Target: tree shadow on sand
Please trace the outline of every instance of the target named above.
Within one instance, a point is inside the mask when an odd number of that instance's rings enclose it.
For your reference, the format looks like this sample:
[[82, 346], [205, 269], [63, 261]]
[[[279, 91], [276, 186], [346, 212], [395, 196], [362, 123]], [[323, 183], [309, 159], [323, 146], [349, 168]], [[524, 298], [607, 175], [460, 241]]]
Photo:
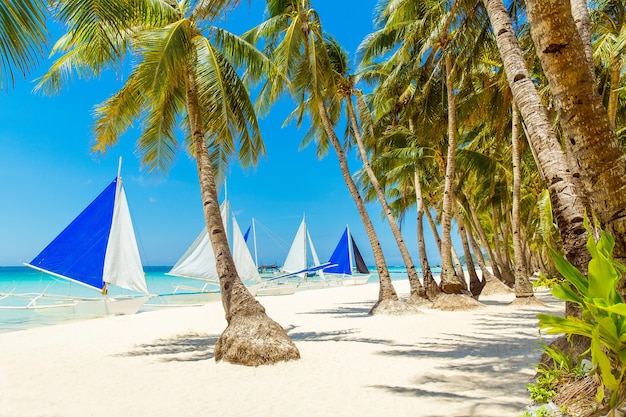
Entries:
[[160, 356], [161, 361], [167, 362], [180, 361], [180, 362], [209, 360], [214, 358], [214, 347], [220, 335], [215, 335], [201, 334], [194, 332], [184, 334], [180, 334], [166, 339], [157, 339], [153, 343], [137, 345], [134, 350], [114, 355], [124, 357], [149, 356]]
[[334, 317], [341, 318], [370, 317], [369, 313], [376, 302], [375, 300], [370, 301], [347, 303], [343, 303], [331, 309], [309, 311], [297, 313], [299, 314], [328, 315]]
[[[530, 401], [510, 401], [511, 396], [523, 398], [527, 397], [526, 383], [530, 382], [534, 371], [534, 364], [538, 362], [540, 355], [538, 333], [533, 330], [533, 326], [524, 326], [525, 331], [512, 331], [514, 321], [519, 325], [519, 320], [536, 322], [536, 312], [531, 311], [508, 310], [500, 313], [492, 313], [476, 319], [483, 320], [475, 326], [476, 332], [470, 335], [442, 334], [435, 338], [428, 338], [410, 348], [382, 350], [377, 354], [385, 356], [413, 358], [427, 363], [429, 359], [437, 358], [439, 363], [444, 363], [416, 375], [408, 386], [388, 386], [378, 385], [373, 387], [401, 395], [407, 395], [450, 398], [450, 401], [459, 401], [454, 396], [461, 395], [468, 398], [460, 400], [467, 403], [468, 407], [475, 407], [476, 411], [468, 415], [482, 416], [491, 404], [510, 408], [512, 413], [521, 411]], [[420, 366], [416, 362], [416, 370]]]

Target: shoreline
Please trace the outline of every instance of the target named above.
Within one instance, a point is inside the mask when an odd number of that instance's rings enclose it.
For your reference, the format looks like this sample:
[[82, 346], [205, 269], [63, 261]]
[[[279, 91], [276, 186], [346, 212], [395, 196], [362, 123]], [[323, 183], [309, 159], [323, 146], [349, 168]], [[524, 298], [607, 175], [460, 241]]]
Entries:
[[[537, 294], [547, 307], [521, 308], [509, 306], [514, 294], [497, 295], [481, 298], [486, 307], [475, 310], [450, 312], [422, 308], [423, 314], [396, 317], [366, 315], [378, 296], [378, 284], [304, 291], [287, 296], [263, 297], [261, 301], [270, 317], [284, 327], [300, 351], [301, 360], [254, 368], [215, 362], [212, 348], [226, 325], [221, 303], [146, 312], [134, 315], [97, 318], [0, 334], [0, 408], [2, 417], [84, 416], [86, 409], [94, 417], [117, 415], [128, 417], [149, 415], [155, 417], [217, 415], [222, 416], [383, 416], [519, 416], [523, 408], [530, 403], [525, 386], [534, 374], [533, 364], [539, 359], [536, 312], [562, 312], [562, 304], [543, 291]], [[393, 281], [401, 298], [408, 296], [408, 280]]]

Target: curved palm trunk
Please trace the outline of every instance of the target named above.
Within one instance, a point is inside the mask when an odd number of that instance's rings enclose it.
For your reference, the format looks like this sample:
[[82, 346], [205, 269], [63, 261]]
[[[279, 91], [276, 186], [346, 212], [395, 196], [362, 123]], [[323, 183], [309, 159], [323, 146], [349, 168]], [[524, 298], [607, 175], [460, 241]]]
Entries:
[[376, 192], [379, 201], [382, 207], [390, 227], [406, 268], [410, 286], [411, 299], [415, 297], [420, 298], [426, 298], [425, 290], [421, 283], [413, 261], [404, 241], [403, 237], [387, 201], [384, 193], [376, 176], [371, 167], [359, 129], [352, 101], [350, 97], [346, 100], [347, 112], [355, 137], [360, 157], [369, 179]]
[[452, 63], [450, 53], [446, 51], [445, 55], [446, 81], [446, 85], [448, 105], [448, 150], [446, 162], [445, 182], [442, 209], [441, 255], [442, 261], [441, 281], [440, 285], [443, 292], [449, 294], [460, 294], [463, 287], [453, 267], [451, 260], [451, 221], [453, 214], [453, 185], [455, 170], [455, 158], [457, 138], [456, 125], [456, 114], [454, 93], [452, 83]]
[[499, 266], [500, 273], [504, 283], [510, 287], [514, 287], [515, 279], [514, 273], [511, 264], [509, 253], [508, 234], [506, 226], [506, 219], [502, 220], [501, 217], [500, 206], [493, 204], [492, 207], [494, 241], [495, 251]]
[[218, 340], [215, 347], [215, 361], [223, 360], [233, 363], [256, 366], [301, 358], [299, 352], [282, 327], [268, 317], [263, 306], [254, 298], [239, 278], [229, 247], [220, 212], [218, 198], [213, 171], [204, 137], [204, 129], [201, 119], [195, 76], [190, 71], [187, 78], [187, 103], [189, 122], [196, 159], [205, 220], [207, 229], [216, 259], [223, 305], [228, 325]]
[[441, 294], [441, 290], [434, 279], [429, 264], [427, 256], [423, 225], [424, 207], [423, 197], [419, 172], [418, 168], [416, 166], [414, 174], [414, 187], [416, 195], [417, 215], [418, 250], [420, 258], [420, 263], [422, 272], [423, 284], [427, 298], [432, 300]]
[[521, 178], [519, 141], [518, 132], [519, 115], [516, 106], [512, 105], [512, 154], [513, 176], [512, 217], [512, 235], [515, 264], [515, 292], [516, 298], [525, 298], [534, 296], [533, 291], [526, 268], [521, 233], [520, 210]]
[[[482, 283], [478, 277], [470, 248], [468, 243], [467, 232], [464, 221], [458, 209], [458, 204], [454, 204], [455, 212], [455, 218], [457, 222], [459, 235], [461, 239], [467, 270], [469, 277], [469, 290], [476, 299], [480, 294], [484, 286], [484, 280]], [[465, 273], [462, 277], [465, 282]]]
[[484, 257], [479, 244], [478, 244], [474, 235], [470, 230], [468, 233], [469, 241], [476, 258], [478, 264], [482, 274], [482, 284], [486, 285], [488, 281], [498, 280], [491, 271], [487, 268]]
[[345, 182], [355, 202], [358, 211], [371, 244], [378, 273], [380, 286], [378, 302], [369, 313], [372, 313], [381, 302], [389, 300], [394, 301], [398, 300], [397, 294], [393, 286], [387, 266], [384, 257], [381, 246], [372, 223], [359, 192], [351, 176], [346, 158], [338, 138], [335, 133], [325, 107], [324, 103], [320, 100], [318, 103], [318, 111], [326, 133], [330, 139], [339, 161], [341, 171]]
[[526, 0], [527, 12], [534, 44], [550, 86], [561, 125], [569, 147], [578, 163], [582, 183], [589, 197], [591, 207], [600, 221], [603, 228], [613, 236], [616, 242], [614, 255], [617, 260], [626, 260], [626, 161], [599, 94], [596, 87], [595, 75], [587, 64], [584, 45], [573, 19], [569, 1], [559, 0]]
[[566, 257], [576, 267], [586, 267], [590, 257], [586, 249], [586, 231], [583, 224], [584, 207], [570, 171], [567, 167], [567, 161], [559, 142], [551, 128], [551, 124], [531, 78], [530, 77], [508, 14], [502, 0], [483, 0], [488, 12], [511, 90], [516, 104], [522, 115], [528, 131], [528, 139], [549, 191], [555, 220], [559, 228]]
[[478, 236], [482, 244], [482, 246], [485, 250], [495, 278], [504, 283], [504, 280], [500, 271], [500, 268], [492, 249], [490, 245], [485, 231], [475, 210], [469, 205], [468, 210], [470, 211], [471, 219], [470, 219], [474, 230], [478, 233]]

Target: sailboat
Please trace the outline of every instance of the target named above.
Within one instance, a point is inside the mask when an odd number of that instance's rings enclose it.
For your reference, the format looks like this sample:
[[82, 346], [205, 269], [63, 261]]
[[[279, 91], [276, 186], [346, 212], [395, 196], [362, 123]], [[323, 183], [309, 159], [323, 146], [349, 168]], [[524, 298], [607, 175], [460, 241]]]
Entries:
[[[167, 274], [183, 278], [205, 282], [201, 287], [178, 285], [172, 294], [160, 295], [159, 299], [169, 304], [175, 304], [204, 303], [221, 299], [221, 294], [219, 290], [219, 279], [215, 257], [206, 226], [173, 267]], [[232, 244], [233, 248], [232, 253], [236, 268], [240, 278], [253, 294], [256, 294], [261, 279], [234, 215], [232, 215]], [[229, 224], [230, 204], [226, 199], [219, 208], [227, 236], [229, 236]]]
[[351, 234], [347, 225], [339, 241], [329, 260], [330, 266], [324, 269], [327, 279], [334, 280], [335, 283], [345, 285], [358, 285], [365, 284], [369, 279], [371, 275]]
[[[273, 281], [291, 283], [299, 289], [306, 289], [321, 288], [327, 285], [323, 269], [332, 264], [328, 263], [321, 264], [306, 224], [306, 219], [304, 215], [302, 220], [291, 245], [285, 261], [279, 271], [267, 276], [266, 277], [268, 282]], [[308, 255], [309, 251], [313, 261], [313, 266], [308, 264]], [[292, 278], [298, 278], [295, 283]]]
[[[121, 176], [121, 157], [117, 177], [53, 240], [30, 262], [25, 265], [45, 273], [102, 293], [97, 297], [83, 297], [64, 295], [38, 294], [25, 308], [70, 308], [73, 313], [90, 315], [125, 314], [135, 314], [150, 297], [144, 274]], [[109, 289], [115, 287], [131, 291], [137, 295], [109, 295]]]

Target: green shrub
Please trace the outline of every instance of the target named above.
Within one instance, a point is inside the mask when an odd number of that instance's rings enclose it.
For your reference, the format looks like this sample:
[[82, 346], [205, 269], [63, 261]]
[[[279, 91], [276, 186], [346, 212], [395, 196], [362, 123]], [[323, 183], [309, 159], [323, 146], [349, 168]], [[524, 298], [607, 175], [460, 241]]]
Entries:
[[612, 259], [612, 252], [615, 244], [613, 238], [607, 233], [601, 230], [599, 240], [595, 242], [586, 218], [585, 225], [589, 233], [587, 246], [592, 258], [588, 265], [588, 274], [587, 278], [558, 253], [551, 251], [559, 273], [564, 277], [564, 282], [553, 287], [552, 294], [559, 299], [578, 304], [582, 311], [582, 318], [569, 316], [565, 318], [546, 314], [538, 314], [540, 328], [552, 334], [564, 333], [568, 335], [576, 334], [587, 337], [591, 340], [590, 354], [594, 370], [600, 378], [601, 385], [596, 396], [601, 403], [605, 401], [605, 388], [609, 392], [608, 404], [612, 410], [618, 407], [624, 402], [626, 396], [623, 385], [626, 368], [626, 305], [616, 288], [618, 282], [626, 268]]

